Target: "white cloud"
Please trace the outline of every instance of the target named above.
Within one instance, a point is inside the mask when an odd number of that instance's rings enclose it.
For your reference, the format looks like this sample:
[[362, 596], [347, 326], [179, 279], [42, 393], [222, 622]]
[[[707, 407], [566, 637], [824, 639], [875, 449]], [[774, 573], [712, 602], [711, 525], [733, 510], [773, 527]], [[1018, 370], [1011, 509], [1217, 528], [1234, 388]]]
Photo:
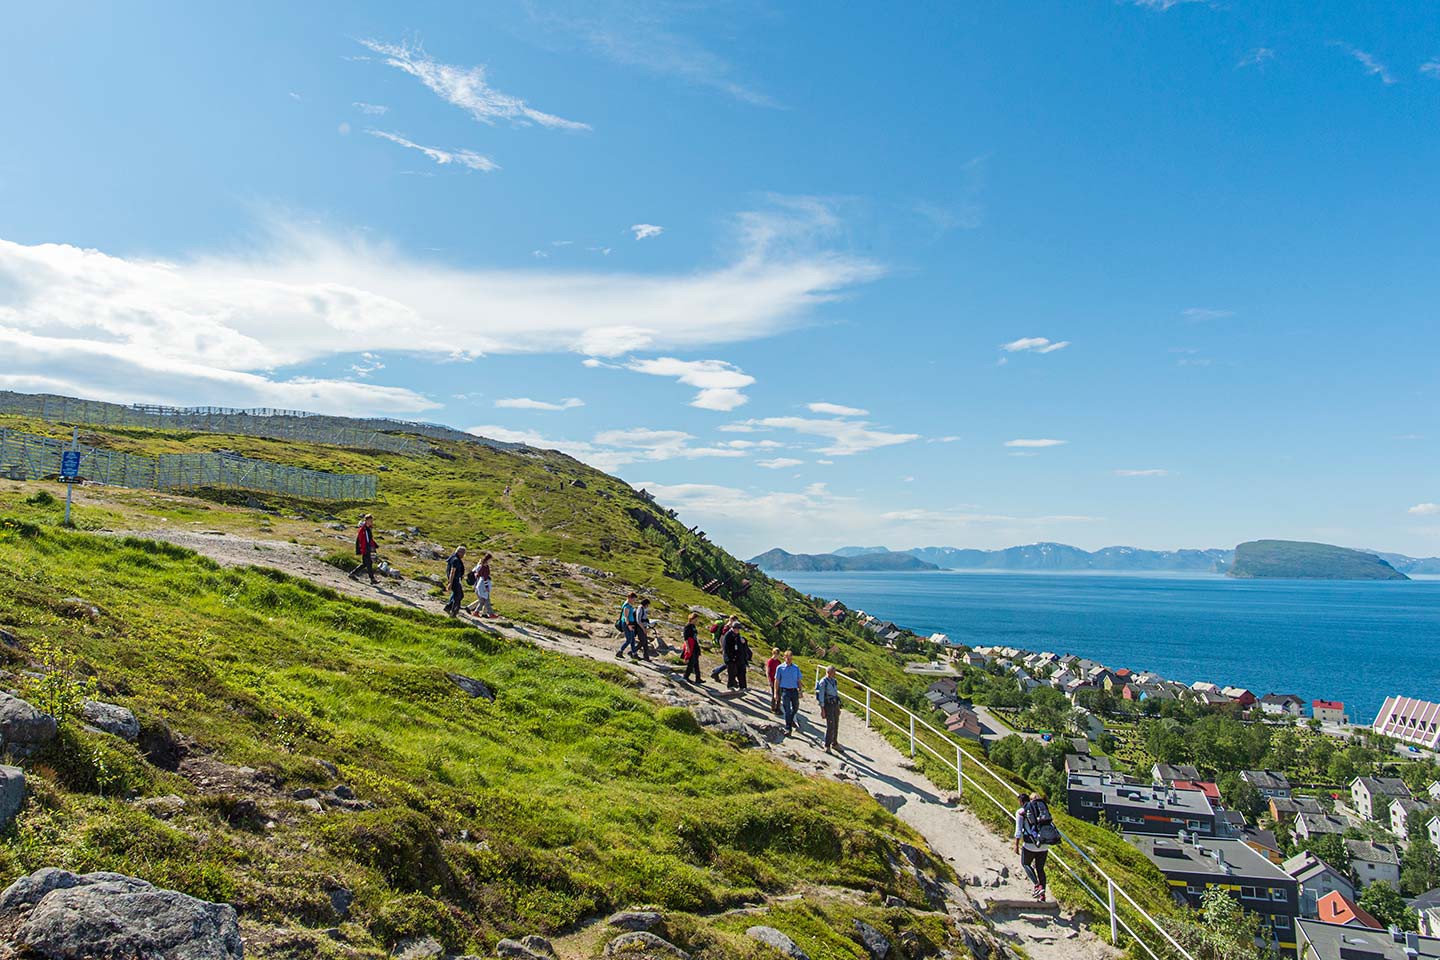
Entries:
[[731, 411], [748, 402], [741, 390], [755, 383], [755, 379], [728, 362], [717, 360], [686, 361], [670, 357], [634, 361], [627, 364], [627, 369], [644, 374], [676, 378], [679, 382], [700, 389], [689, 405], [699, 408], [718, 411]]
[[767, 460], [756, 461], [757, 466], [768, 469], [780, 469], [802, 465], [804, 461], [798, 459], [781, 457]]
[[657, 225], [645, 223], [639, 223], [631, 226], [629, 230], [633, 233], [636, 240], [642, 240], [660, 236], [664, 231], [664, 227]]
[[1440, 504], [1430, 502], [1426, 502], [1415, 505], [1409, 508], [1407, 512], [1411, 515], [1418, 516], [1440, 516]]
[[962, 438], [957, 435], [948, 435], [946, 436], [936, 437], [927, 439], [926, 443], [940, 443], [947, 444], [957, 442]]
[[677, 459], [742, 458], [748, 455], [745, 451], [720, 447], [694, 445], [695, 437], [683, 431], [645, 428], [614, 429], [599, 432], [589, 441], [547, 437], [533, 430], [516, 429], [499, 425], [479, 425], [466, 428], [469, 433], [507, 442], [524, 443], [538, 448], [558, 450], [605, 471], [614, 471], [633, 463], [651, 463]]
[[1144, 8], [1163, 12], [1185, 4], [1200, 2], [1207, 3], [1211, 0], [1128, 0], [1132, 5]]
[[[163, 402], [302, 407], [305, 396], [336, 412], [356, 409], [353, 386], [322, 391], [262, 387], [287, 382], [277, 369], [366, 352], [403, 351], [411, 356], [450, 359], [492, 354], [561, 353], [613, 356], [639, 349], [694, 350], [773, 335], [804, 322], [814, 308], [881, 274], [879, 266], [820, 249], [818, 227], [794, 222], [795, 212], [770, 212], [779, 222], [765, 239], [756, 239], [755, 217], [747, 217], [737, 259], [716, 268], [644, 275], [578, 269], [469, 269], [412, 258], [386, 244], [271, 223], [270, 239], [249, 253], [201, 254], [170, 261], [124, 257], [63, 244], [24, 245], [0, 238], [0, 371], [13, 377], [61, 378], [68, 357], [114, 356], [114, 367], [101, 366], [62, 392], [95, 397], [100, 391]], [[393, 412], [424, 410], [431, 406], [420, 394], [403, 390]], [[379, 393], [370, 386], [365, 409], [384, 412]], [[244, 389], [230, 373], [255, 374]], [[174, 370], [174, 384], [161, 385], [166, 370]]]
[[1419, 72], [1423, 75], [1431, 77], [1440, 78], [1440, 58], [1433, 58], [1423, 63], [1419, 68]]
[[783, 429], [826, 439], [828, 443], [817, 448], [818, 453], [831, 456], [847, 456], [889, 446], [907, 443], [920, 438], [918, 434], [890, 432], [872, 429], [868, 422], [852, 420], [824, 420], [796, 417], [772, 417], [746, 421], [740, 424], [725, 425], [721, 430], [764, 429]]
[[524, 100], [500, 92], [489, 86], [484, 66], [462, 67], [438, 63], [426, 55], [422, 49], [401, 44], [391, 44], [363, 38], [359, 43], [385, 58], [386, 63], [413, 76], [445, 101], [468, 112], [476, 121], [492, 125], [501, 118], [523, 126], [532, 122], [548, 128], [574, 131], [591, 129], [588, 124], [569, 120], [531, 108]]
[[495, 407], [505, 409], [517, 409], [541, 411], [562, 411], [584, 406], [584, 401], [573, 397], [564, 399], [559, 402], [549, 402], [526, 398], [507, 398], [497, 399], [494, 403]]
[[376, 129], [367, 129], [367, 133], [407, 148], [421, 152], [439, 165], [448, 165], [453, 164], [481, 172], [489, 172], [499, 169], [498, 165], [488, 157], [466, 150], [447, 150], [421, 145], [396, 134]]
[[1005, 447], [1016, 448], [1047, 448], [1067, 444], [1067, 440], [1047, 439], [1014, 439], [1003, 442]]
[[1191, 307], [1182, 311], [1182, 316], [1187, 320], [1196, 322], [1226, 318], [1234, 315], [1233, 311], [1225, 309]]
[[1260, 66], [1274, 59], [1275, 54], [1273, 49], [1265, 47], [1258, 47], [1236, 63], [1236, 69], [1240, 69], [1255, 66]]
[[1165, 469], [1116, 469], [1113, 474], [1118, 477], [1133, 478], [1164, 477], [1170, 475], [1170, 471]]
[[1010, 353], [1029, 351], [1042, 354], [1046, 354], [1064, 349], [1070, 345], [1070, 341], [1063, 341], [1053, 342], [1043, 337], [1025, 337], [1001, 345], [1001, 349]]
[[358, 101], [352, 103], [352, 107], [361, 112], [369, 116], [383, 116], [390, 110], [387, 106]]
[[1396, 81], [1387, 66], [1370, 53], [1345, 42], [1336, 42], [1331, 45], [1345, 51], [1348, 55], [1362, 66], [1366, 75], [1378, 77], [1384, 85], [1393, 85]]
[[378, 355], [368, 352], [363, 352], [357, 362], [351, 366], [350, 370], [358, 376], [363, 378], [374, 372], [385, 368], [385, 364], [381, 362]]
[[825, 402], [813, 402], [806, 405], [812, 413], [842, 417], [862, 417], [868, 415], [868, 410]]

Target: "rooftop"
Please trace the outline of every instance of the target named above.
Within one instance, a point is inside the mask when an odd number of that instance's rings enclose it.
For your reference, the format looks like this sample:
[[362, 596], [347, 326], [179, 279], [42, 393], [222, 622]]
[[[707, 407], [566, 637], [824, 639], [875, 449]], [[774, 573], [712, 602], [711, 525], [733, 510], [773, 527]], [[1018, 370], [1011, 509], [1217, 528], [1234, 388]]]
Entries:
[[1345, 839], [1344, 844], [1352, 860], [1359, 860], [1372, 863], [1383, 864], [1399, 864], [1399, 856], [1396, 847], [1391, 844], [1363, 840]]
[[1262, 790], [1290, 790], [1290, 783], [1283, 773], [1267, 770], [1244, 770], [1240, 775], [1242, 779]]
[[1168, 871], [1217, 877], [1245, 878], [1272, 884], [1292, 884], [1296, 881], [1268, 859], [1240, 840], [1201, 838], [1190, 843], [1177, 838], [1134, 835], [1124, 838], [1136, 846], [1164, 872]]
[[1295, 921], [1300, 942], [1309, 944], [1313, 951], [1313, 956], [1319, 960], [1405, 960], [1440, 960], [1440, 940], [1412, 935], [1408, 936], [1416, 951], [1407, 954], [1407, 936], [1400, 933], [1398, 943], [1395, 936], [1386, 931], [1302, 919]]
[[1357, 777], [1352, 783], [1352, 787], [1357, 783], [1363, 786], [1370, 794], [1378, 794], [1395, 797], [1411, 797], [1411, 791], [1404, 781], [1398, 778], [1388, 777]]
[[1152, 811], [1158, 809], [1173, 811], [1178, 815], [1214, 817], [1214, 809], [1205, 794], [1196, 790], [1179, 790], [1157, 785], [1125, 783], [1121, 778], [1105, 774], [1085, 772], [1069, 774], [1068, 788], [1097, 791], [1101, 793], [1107, 805], [1138, 810]]
[[1385, 929], [1383, 925], [1364, 909], [1338, 891], [1331, 891], [1317, 901], [1317, 918], [1324, 922], [1337, 924], [1356, 925], [1381, 930]]
[[1281, 866], [1282, 870], [1298, 880], [1304, 881], [1326, 871], [1343, 877], [1342, 873], [1336, 870], [1312, 852], [1307, 850], [1299, 853], [1284, 861]]
[[1343, 711], [1344, 705], [1342, 701], [1336, 701], [1316, 699], [1312, 701], [1312, 708]]

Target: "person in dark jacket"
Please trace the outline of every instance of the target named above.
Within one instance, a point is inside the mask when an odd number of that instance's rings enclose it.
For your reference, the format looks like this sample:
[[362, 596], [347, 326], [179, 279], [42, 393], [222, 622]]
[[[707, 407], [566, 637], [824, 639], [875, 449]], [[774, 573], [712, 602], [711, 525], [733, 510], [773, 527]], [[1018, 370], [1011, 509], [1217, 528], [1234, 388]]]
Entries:
[[727, 672], [727, 688], [736, 689], [741, 687], [745, 664], [743, 659], [744, 653], [744, 642], [739, 629], [738, 623], [730, 625], [722, 642]]
[[463, 546], [458, 546], [453, 554], [447, 559], [445, 584], [450, 596], [444, 608], [446, 613], [453, 617], [458, 616], [464, 607], [465, 578], [466, 574], [464, 559], [467, 549]]
[[747, 639], [742, 635], [739, 642], [740, 646], [739, 650], [740, 666], [738, 678], [738, 689], [743, 690], [748, 690], [748, 669], [753, 659], [753, 652]]
[[693, 612], [689, 616], [684, 627], [682, 653], [685, 664], [684, 680], [688, 682], [693, 671], [695, 683], [704, 684], [701, 673], [700, 662], [700, 645], [697, 626], [698, 614]]
[[373, 531], [373, 518], [372, 514], [365, 514], [357, 529], [355, 545], [355, 552], [361, 559], [359, 563], [349, 574], [350, 579], [355, 580], [362, 571], [367, 573], [371, 584], [377, 584], [373, 563], [377, 547]]
[[721, 674], [726, 672], [729, 667], [725, 652], [725, 639], [729, 632], [737, 623], [737, 618], [732, 616], [716, 625], [714, 629], [714, 634], [720, 654], [720, 662], [711, 673], [712, 680], [719, 681]]

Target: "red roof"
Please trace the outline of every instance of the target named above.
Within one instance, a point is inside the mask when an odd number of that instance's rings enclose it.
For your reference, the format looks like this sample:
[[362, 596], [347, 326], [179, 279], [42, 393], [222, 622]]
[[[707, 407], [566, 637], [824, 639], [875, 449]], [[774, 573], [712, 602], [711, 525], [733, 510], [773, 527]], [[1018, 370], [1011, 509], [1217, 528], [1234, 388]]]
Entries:
[[1346, 925], [1355, 925], [1378, 929], [1385, 929], [1383, 925], [1357, 904], [1338, 891], [1332, 891], [1319, 899], [1317, 903], [1318, 920], [1325, 922]]
[[1115, 671], [1115, 676], [1122, 678], [1130, 676], [1132, 671], [1128, 668], [1121, 667]]
[[1214, 782], [1202, 781], [1176, 780], [1171, 785], [1176, 789], [1200, 791], [1211, 801], [1217, 801], [1221, 800], [1219, 788]]
[[1312, 708], [1335, 710], [1343, 710], [1343, 702], [1339, 701], [1332, 701], [1316, 699], [1312, 701]]

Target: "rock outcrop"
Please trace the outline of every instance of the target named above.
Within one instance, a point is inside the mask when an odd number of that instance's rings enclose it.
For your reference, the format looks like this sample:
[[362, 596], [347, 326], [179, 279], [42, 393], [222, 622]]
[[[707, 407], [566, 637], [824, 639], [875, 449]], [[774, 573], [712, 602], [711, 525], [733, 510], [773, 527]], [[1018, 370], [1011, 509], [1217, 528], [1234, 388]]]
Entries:
[[0, 733], [6, 752], [19, 757], [27, 756], [35, 750], [54, 740], [59, 730], [55, 718], [41, 711], [24, 700], [0, 691]]
[[771, 947], [792, 960], [809, 960], [809, 958], [789, 936], [770, 926], [757, 925], [750, 927], [746, 930], [746, 935], [758, 941]]
[[168, 960], [243, 960], [243, 950], [236, 913], [232, 906], [203, 901], [174, 891], [158, 889], [146, 881], [114, 873], [78, 874], [46, 867], [16, 881], [0, 895], [0, 922], [4, 922], [11, 942], [26, 955], [52, 960], [87, 960], [99, 958], [162, 957]]
[[83, 706], [81, 716], [85, 723], [101, 731], [131, 742], [138, 742], [140, 735], [140, 725], [133, 712], [125, 707], [100, 701], [86, 700]]
[[26, 793], [26, 778], [23, 770], [14, 766], [0, 765], [0, 830], [7, 829], [23, 805]]

